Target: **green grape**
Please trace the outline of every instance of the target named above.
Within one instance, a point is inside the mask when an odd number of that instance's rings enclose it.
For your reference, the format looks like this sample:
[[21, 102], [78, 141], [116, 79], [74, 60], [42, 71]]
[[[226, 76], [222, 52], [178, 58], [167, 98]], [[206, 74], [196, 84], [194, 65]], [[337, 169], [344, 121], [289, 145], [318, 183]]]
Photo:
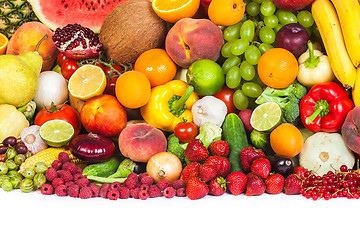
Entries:
[[255, 32], [255, 26], [254, 22], [250, 20], [246, 20], [242, 25], [240, 29], [240, 38], [247, 39], [245, 40], [251, 41], [253, 40]]
[[246, 9], [245, 9], [248, 14], [249, 15], [254, 17], [258, 15], [260, 12], [260, 4], [255, 2], [250, 2], [250, 3], [246, 5]]
[[252, 65], [246, 61], [244, 61], [240, 64], [241, 78], [247, 81], [251, 81], [254, 77], [256, 72], [254, 66], [255, 65]]
[[274, 47], [270, 44], [268, 43], [261, 43], [258, 48], [259, 48], [259, 49], [261, 53], [262, 54], [263, 54], [268, 50]]
[[277, 10], [276, 12], [276, 16], [278, 17], [280, 24], [284, 25], [286, 24], [293, 23], [297, 23], [297, 19], [295, 15], [291, 12], [281, 10]]
[[278, 24], [274, 29], [275, 33], [276, 33], [285, 25], [281, 24]]
[[239, 57], [235, 56], [234, 56], [232, 57], [231, 57], [225, 60], [223, 64], [222, 63], [222, 68], [225, 74], [227, 74], [227, 73], [230, 69], [230, 68], [234, 66], [238, 66], [239, 65], [241, 61]]
[[256, 73], [256, 74], [254, 78], [253, 78], [251, 82], [258, 84], [262, 89], [264, 89], [268, 86], [264, 84], [261, 80], [257, 72]]
[[276, 15], [269, 15], [271, 16], [266, 16], [264, 19], [264, 21], [265, 25], [269, 27], [274, 28], [278, 25], [278, 17], [277, 19]]
[[309, 27], [310, 28], [305, 28], [309, 36], [313, 35], [312, 34], [312, 32], [313, 28]]
[[252, 0], [253, 2], [261, 4], [264, 0]]
[[222, 46], [221, 51], [221, 55], [225, 58], [229, 58], [233, 56], [235, 56], [231, 53], [231, 49], [232, 43], [235, 41], [233, 40], [227, 42]]
[[231, 46], [231, 54], [236, 55], [234, 56], [239, 56], [243, 54], [248, 46], [249, 46], [249, 41], [245, 39], [235, 39]]
[[275, 13], [276, 9], [276, 7], [274, 3], [270, 0], [265, 0], [261, 3], [260, 7], [260, 11], [265, 17], [268, 16], [273, 15]]
[[271, 44], [275, 41], [276, 35], [275, 31], [270, 27], [266, 26], [264, 26], [260, 29], [259, 34], [260, 39], [263, 43], [267, 43]]
[[241, 77], [240, 68], [236, 66], [234, 66], [230, 68], [226, 75], [226, 83], [227, 87], [232, 88], [230, 89], [234, 89], [236, 88], [240, 85], [241, 81]]
[[297, 20], [299, 23], [300, 24], [306, 28], [307, 28], [311, 27], [314, 23], [314, 20], [312, 15], [311, 12], [305, 10], [301, 10], [297, 15]]
[[257, 83], [251, 82], [247, 82], [242, 85], [242, 92], [247, 96], [251, 98], [257, 98], [261, 94], [263, 90], [262, 91], [261, 85], [260, 87]]
[[239, 89], [235, 91], [233, 95], [233, 102], [235, 107], [239, 110], [243, 110], [247, 108], [249, 103], [248, 97], [242, 92], [243, 91]]
[[225, 41], [228, 41], [238, 39], [240, 35], [240, 28], [243, 22], [241, 21], [233, 25], [231, 25], [225, 28], [223, 32], [223, 36]]
[[245, 51], [244, 57], [245, 55], [245, 60], [252, 65], [257, 65], [259, 60], [261, 56], [261, 52], [260, 51], [255, 45], [250, 45]]

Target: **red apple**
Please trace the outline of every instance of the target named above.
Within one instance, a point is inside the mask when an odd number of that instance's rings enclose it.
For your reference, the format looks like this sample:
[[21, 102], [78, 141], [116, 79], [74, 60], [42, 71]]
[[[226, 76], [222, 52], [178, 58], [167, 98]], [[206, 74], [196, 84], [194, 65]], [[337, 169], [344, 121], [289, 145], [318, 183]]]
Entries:
[[278, 8], [282, 10], [289, 11], [295, 11], [303, 9], [314, 1], [315, 0], [272, 0], [272, 1], [276, 6]]
[[109, 137], [117, 137], [120, 133], [125, 127], [127, 122], [127, 116], [126, 112], [124, 108], [119, 102], [116, 97], [106, 94], [94, 97], [85, 102], [82, 108], [80, 113], [81, 119], [82, 124], [87, 131]]

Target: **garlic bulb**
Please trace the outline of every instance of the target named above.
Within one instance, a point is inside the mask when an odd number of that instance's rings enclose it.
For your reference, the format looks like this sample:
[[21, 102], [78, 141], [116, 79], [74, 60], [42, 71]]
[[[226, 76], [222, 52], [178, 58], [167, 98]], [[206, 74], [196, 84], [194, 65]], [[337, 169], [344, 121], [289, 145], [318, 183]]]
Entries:
[[32, 126], [23, 129], [20, 134], [20, 137], [22, 141], [31, 153], [33, 155], [47, 148], [47, 145], [40, 136], [39, 133], [40, 126], [36, 125], [30, 125]]

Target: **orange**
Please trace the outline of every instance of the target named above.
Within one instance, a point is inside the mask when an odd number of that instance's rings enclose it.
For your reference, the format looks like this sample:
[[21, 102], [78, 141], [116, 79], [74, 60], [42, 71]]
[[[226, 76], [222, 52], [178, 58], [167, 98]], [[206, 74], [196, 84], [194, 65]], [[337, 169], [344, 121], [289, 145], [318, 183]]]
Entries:
[[283, 123], [274, 129], [270, 134], [270, 144], [272, 148], [277, 155], [289, 158], [291, 158], [299, 154], [303, 146], [304, 142], [303, 137], [299, 129], [293, 125], [289, 123]]
[[244, 0], [212, 0], [208, 8], [208, 15], [211, 21], [217, 25], [224, 26], [229, 26], [235, 24], [241, 20], [244, 14], [245, 10], [245, 5], [243, 1]]
[[265, 52], [260, 58], [257, 69], [258, 70], [258, 74], [262, 82], [266, 85], [273, 88], [283, 88], [287, 87], [296, 79], [298, 72], [298, 64], [297, 60], [293, 54], [289, 51], [285, 49], [281, 48], [272, 48]]
[[9, 40], [4, 34], [0, 33], [0, 55], [6, 54], [5, 53], [8, 45]]
[[168, 22], [173, 23], [174, 23], [183, 18], [188, 18], [193, 17], [198, 10], [200, 5], [200, 0], [152, 0], [152, 7], [155, 12], [159, 17]]
[[144, 73], [147, 77], [150, 82], [151, 86], [153, 87], [167, 83], [175, 77], [177, 70], [177, 66], [172, 60], [164, 49], [151, 49], [146, 51], [139, 56], [136, 61], [134, 65], [134, 70]]
[[119, 76], [116, 82], [115, 89], [115, 93], [118, 100], [123, 106], [132, 109], [138, 108], [143, 106], [149, 101], [151, 92], [151, 86], [149, 81], [145, 74], [137, 71], [128, 71]]

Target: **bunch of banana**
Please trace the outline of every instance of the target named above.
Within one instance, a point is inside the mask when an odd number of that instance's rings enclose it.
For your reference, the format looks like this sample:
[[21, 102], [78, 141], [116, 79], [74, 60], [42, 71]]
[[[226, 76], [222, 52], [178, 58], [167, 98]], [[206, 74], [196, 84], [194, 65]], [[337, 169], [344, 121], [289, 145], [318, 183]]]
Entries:
[[[318, 28], [333, 71], [336, 77], [343, 85], [347, 89], [354, 91], [357, 77], [356, 76], [357, 67], [360, 67], [360, 5], [358, 0], [315, 0], [312, 5], [312, 14]], [[358, 93], [357, 94], [359, 99], [357, 101], [360, 105], [360, 80], [358, 80], [359, 84], [357, 88]]]

